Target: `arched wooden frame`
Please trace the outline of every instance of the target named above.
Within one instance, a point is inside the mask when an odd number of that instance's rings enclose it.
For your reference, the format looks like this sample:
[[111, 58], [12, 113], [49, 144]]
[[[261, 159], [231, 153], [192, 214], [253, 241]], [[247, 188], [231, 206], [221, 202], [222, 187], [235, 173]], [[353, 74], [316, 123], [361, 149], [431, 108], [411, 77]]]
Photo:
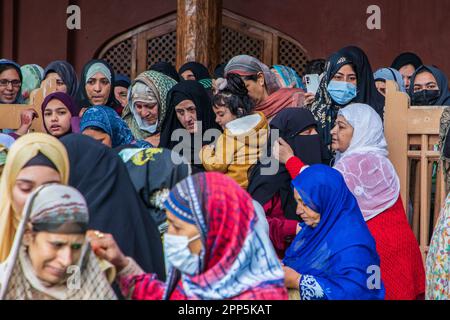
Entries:
[[[128, 39], [132, 39], [131, 73], [131, 77], [134, 78], [140, 73], [147, 69], [147, 52], [148, 48], [147, 43], [151, 39], [176, 31], [176, 13], [172, 13], [164, 17], [122, 34], [112, 40], [108, 41], [98, 52], [95, 56], [100, 58], [104, 56], [110, 49]], [[279, 45], [280, 39], [285, 39], [301, 49], [304, 54], [308, 58], [307, 50], [296, 40], [289, 36], [277, 30], [252, 20], [243, 17], [224, 9], [222, 21], [223, 26], [263, 42], [262, 62], [270, 66], [279, 62]]]

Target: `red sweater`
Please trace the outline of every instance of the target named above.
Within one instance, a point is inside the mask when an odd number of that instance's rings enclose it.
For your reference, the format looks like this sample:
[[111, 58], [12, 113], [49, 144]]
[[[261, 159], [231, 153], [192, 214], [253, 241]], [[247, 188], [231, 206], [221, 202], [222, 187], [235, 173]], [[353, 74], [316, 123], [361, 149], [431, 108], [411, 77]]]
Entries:
[[[406, 300], [423, 299], [425, 291], [425, 272], [419, 245], [411, 229], [407, 220], [401, 197], [399, 196], [395, 204], [373, 218], [366, 222], [371, 233], [375, 240], [377, 251], [380, 257], [380, 266], [382, 278], [386, 291], [385, 300]], [[294, 156], [287, 161], [286, 166], [293, 180], [299, 173], [304, 164], [300, 159]]]
[[268, 221], [269, 227], [269, 236], [279, 258], [283, 258], [285, 250], [287, 249], [296, 235], [296, 230], [298, 221], [287, 219], [284, 214], [281, 204], [281, 199], [278, 193], [263, 206]]

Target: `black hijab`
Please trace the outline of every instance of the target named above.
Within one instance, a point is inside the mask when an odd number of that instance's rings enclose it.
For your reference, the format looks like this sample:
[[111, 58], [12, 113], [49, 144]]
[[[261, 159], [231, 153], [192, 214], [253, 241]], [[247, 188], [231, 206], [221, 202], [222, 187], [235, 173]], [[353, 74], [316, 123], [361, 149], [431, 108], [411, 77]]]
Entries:
[[150, 70], [156, 71], [164, 74], [168, 76], [178, 82], [180, 81], [180, 78], [175, 68], [171, 63], [163, 61], [161, 61], [152, 65], [149, 69]]
[[[270, 124], [271, 130], [279, 130], [279, 134], [292, 148], [295, 156], [299, 157], [304, 163], [309, 165], [321, 163], [322, 159], [322, 147], [320, 135], [297, 135], [301, 132], [310, 127], [317, 127], [317, 123], [310, 111], [304, 108], [287, 108], [278, 113], [272, 120]], [[286, 218], [300, 220], [296, 213], [296, 203], [291, 185], [291, 178], [285, 166], [280, 163], [278, 172], [274, 175], [263, 175], [261, 169], [269, 167], [269, 164], [262, 164], [259, 162], [251, 171], [249, 177], [249, 185], [247, 190], [255, 200], [264, 206], [278, 192], [281, 198], [282, 207]], [[270, 146], [268, 152], [270, 158]]]
[[54, 61], [49, 64], [45, 69], [44, 74], [44, 78], [50, 73], [57, 73], [61, 79], [67, 87], [67, 94], [73, 98], [77, 98], [76, 97], [78, 90], [78, 78], [76, 73], [72, 65], [66, 61]]
[[197, 121], [201, 121], [202, 125], [202, 131], [195, 134], [190, 134], [191, 138], [191, 141], [180, 141], [183, 143], [190, 143], [191, 153], [191, 159], [195, 159], [195, 164], [193, 164], [193, 173], [197, 172], [194, 167], [196, 167], [201, 170], [202, 166], [201, 166], [198, 154], [201, 150], [194, 150], [195, 145], [194, 140], [199, 139], [202, 141], [201, 146], [212, 143], [212, 141], [210, 140], [203, 141], [204, 133], [210, 129], [220, 129], [219, 125], [215, 122], [215, 115], [212, 108], [212, 103], [207, 92], [201, 84], [193, 80], [185, 80], [187, 81], [182, 81], [176, 85], [168, 92], [167, 99], [167, 114], [161, 127], [162, 128], [160, 142], [160, 147], [172, 149], [181, 142], [179, 141], [171, 141], [172, 134], [175, 130], [184, 128], [178, 119], [176, 113], [175, 108], [181, 101], [189, 100], [193, 101], [196, 107], [197, 117]]
[[409, 64], [413, 65], [416, 70], [420, 67], [423, 63], [420, 57], [414, 53], [410, 52], [404, 52], [397, 56], [392, 63], [391, 67], [398, 70], [404, 66]]
[[414, 85], [416, 77], [420, 73], [428, 71], [428, 72], [432, 73], [435, 78], [439, 88], [440, 94], [437, 100], [434, 105], [439, 106], [450, 106], [450, 93], [448, 85], [449, 85], [448, 80], [446, 76], [442, 71], [435, 67], [431, 66], [425, 66], [425, 65], [418, 68], [412, 76], [409, 91], [408, 93], [411, 98], [414, 94]]
[[87, 79], [86, 80], [87, 73], [92, 65], [96, 63], [101, 63], [110, 71], [111, 75], [111, 88], [108, 99], [105, 105], [111, 107], [115, 109], [121, 104], [115, 99], [114, 90], [115, 77], [115, 73], [109, 63], [104, 60], [95, 59], [88, 62], [83, 68], [82, 74], [79, 86], [77, 98], [78, 105], [82, 108], [87, 108], [92, 106], [92, 103], [90, 102], [85, 88]]
[[185, 71], [190, 70], [194, 75], [196, 79], [196, 81], [199, 81], [205, 79], [210, 79], [211, 77], [208, 70], [203, 64], [196, 62], [188, 62], [181, 66], [178, 72], [179, 75], [181, 80], [183, 80], [182, 76], [181, 76]]
[[142, 268], [146, 273], [156, 273], [159, 279], [164, 281], [165, 273], [161, 239], [157, 228], [154, 222], [147, 212], [145, 206], [134, 189], [126, 168], [121, 159], [114, 151], [88, 136], [77, 134], [70, 134], [60, 139], [66, 148], [69, 156], [70, 166], [70, 175], [69, 184], [79, 190], [86, 199], [90, 213], [89, 228], [112, 234], [124, 254], [133, 258]]
[[325, 74], [320, 84], [319, 89], [316, 94], [315, 101], [310, 108], [315, 118], [320, 123], [319, 132], [325, 145], [328, 146], [331, 144], [331, 136], [330, 132], [334, 125], [339, 109], [343, 107], [336, 104], [332, 99], [327, 90], [327, 87], [329, 83], [342, 66], [349, 64], [354, 68], [357, 78], [357, 96], [349, 103], [362, 103], [370, 105], [380, 116], [383, 120], [384, 106], [384, 97], [380, 94], [376, 88], [372, 69], [369, 61], [363, 50], [355, 46], [350, 46], [341, 49], [335, 53], [328, 59], [325, 69]]

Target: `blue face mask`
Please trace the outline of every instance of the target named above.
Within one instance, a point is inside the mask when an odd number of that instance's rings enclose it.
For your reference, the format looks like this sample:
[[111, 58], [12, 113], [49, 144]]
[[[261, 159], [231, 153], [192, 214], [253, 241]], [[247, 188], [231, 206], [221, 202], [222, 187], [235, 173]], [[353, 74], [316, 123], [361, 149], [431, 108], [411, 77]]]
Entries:
[[193, 276], [199, 273], [200, 265], [200, 256], [192, 253], [191, 252], [188, 246], [190, 243], [200, 238], [200, 234], [190, 239], [185, 236], [181, 236], [173, 235], [166, 233], [164, 236], [164, 252], [166, 260], [166, 274], [169, 270], [171, 265], [183, 273]]
[[357, 89], [355, 85], [351, 83], [343, 81], [337, 81], [331, 80], [328, 85], [327, 90], [334, 102], [340, 105], [346, 105], [352, 101], [356, 97], [357, 93]]

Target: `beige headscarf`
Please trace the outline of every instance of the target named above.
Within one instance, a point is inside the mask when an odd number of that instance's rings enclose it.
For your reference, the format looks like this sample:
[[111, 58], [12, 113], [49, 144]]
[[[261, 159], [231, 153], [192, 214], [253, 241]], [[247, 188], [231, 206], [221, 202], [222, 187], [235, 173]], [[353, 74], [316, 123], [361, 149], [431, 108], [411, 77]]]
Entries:
[[9, 255], [18, 225], [21, 220], [21, 213], [14, 211], [12, 204], [12, 191], [17, 177], [20, 171], [28, 161], [35, 157], [39, 152], [46, 156], [55, 166], [60, 174], [62, 184], [68, 184], [69, 174], [69, 161], [67, 152], [63, 144], [57, 139], [48, 134], [40, 133], [30, 133], [20, 138], [14, 143], [9, 151], [0, 181], [0, 263], [4, 261]]
[[88, 242], [84, 244], [79, 261], [67, 281], [63, 283], [49, 287], [44, 285], [36, 275], [26, 247], [23, 242], [23, 236], [26, 229], [31, 227], [33, 231], [38, 232], [43, 231], [61, 234], [83, 234], [87, 230], [89, 217], [88, 208], [85, 200], [81, 193], [74, 188], [58, 184], [48, 184], [40, 187], [29, 196], [23, 211], [23, 217], [17, 231], [9, 257], [0, 267], [0, 299], [29, 300], [53, 299], [62, 300], [73, 299], [82, 300], [93, 299], [91, 300], [117, 299], [105, 275], [102, 271], [98, 260], [92, 252]]

